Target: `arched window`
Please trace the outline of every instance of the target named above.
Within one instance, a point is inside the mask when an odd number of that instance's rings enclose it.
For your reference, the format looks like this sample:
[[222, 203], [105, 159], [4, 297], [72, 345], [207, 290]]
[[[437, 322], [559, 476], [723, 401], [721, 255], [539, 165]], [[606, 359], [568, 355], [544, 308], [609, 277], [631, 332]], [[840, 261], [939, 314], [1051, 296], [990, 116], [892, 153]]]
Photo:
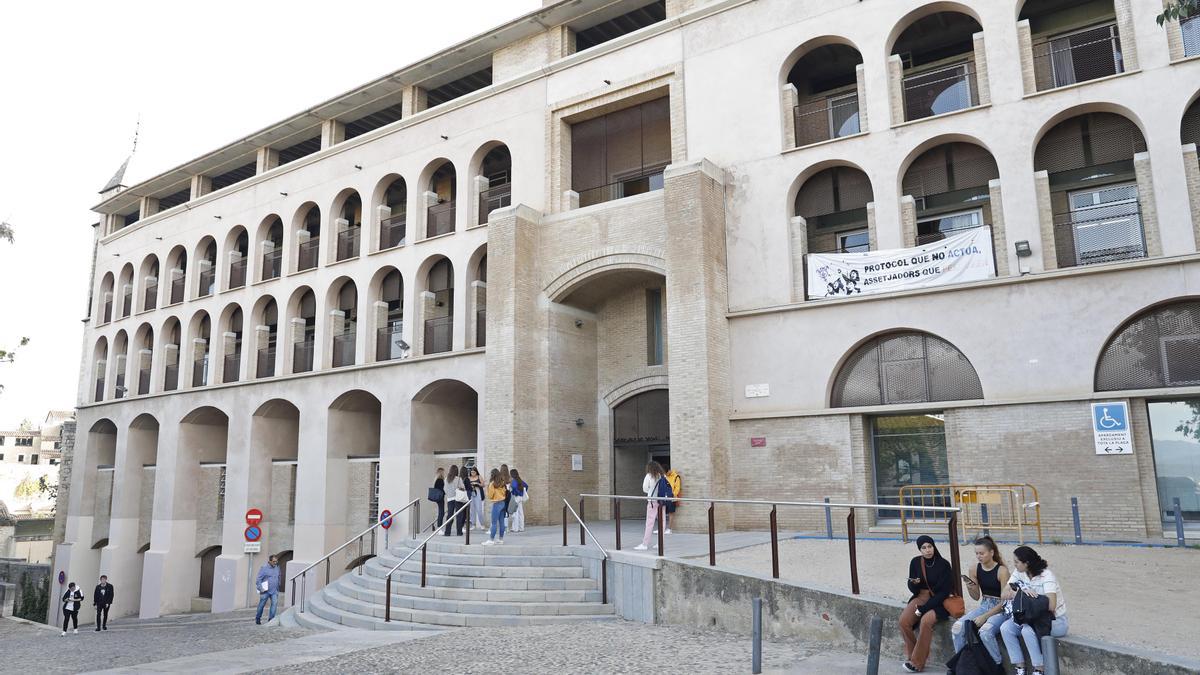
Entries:
[[1110, 340], [1101, 353], [1095, 374], [1095, 387], [1097, 391], [1111, 391], [1200, 385], [1200, 300], [1186, 300], [1160, 306], [1142, 313], [1132, 319]]
[[858, 67], [863, 61], [861, 54], [852, 46], [841, 43], [826, 43], [806, 51], [789, 70], [785, 94], [793, 108], [789, 112], [794, 128], [795, 148], [836, 138], [857, 134], [861, 131], [859, 113], [858, 86]]
[[976, 399], [983, 398], [981, 385], [973, 366], [959, 350], [941, 338], [923, 332], [907, 331], [879, 336], [860, 346], [844, 363], [835, 380], [831, 400], [831, 407], [843, 407]]
[[866, 205], [873, 200], [872, 186], [865, 173], [855, 167], [835, 166], [821, 171], [806, 180], [797, 193], [794, 206], [795, 215], [806, 219], [808, 253], [841, 253], [869, 251], [871, 239]]
[[921, 16], [911, 22], [897, 38], [891, 51], [892, 59], [898, 60], [902, 73], [901, 82], [891, 82], [894, 91], [903, 97], [903, 119], [894, 122], [911, 121], [964, 109], [981, 104], [986, 93], [979, 90], [975, 72], [983, 59], [982, 51], [977, 53], [973, 35], [983, 30], [974, 17], [955, 11], [928, 12], [924, 7], [913, 13]]

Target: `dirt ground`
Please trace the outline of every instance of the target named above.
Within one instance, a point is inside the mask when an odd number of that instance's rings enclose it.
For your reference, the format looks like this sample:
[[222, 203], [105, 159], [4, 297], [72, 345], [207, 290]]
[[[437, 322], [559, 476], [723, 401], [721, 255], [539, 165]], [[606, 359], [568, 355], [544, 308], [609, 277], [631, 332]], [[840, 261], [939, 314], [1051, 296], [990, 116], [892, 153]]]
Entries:
[[[1191, 658], [1200, 658], [1200, 645], [1196, 609], [1200, 604], [1200, 550], [1103, 546], [1046, 545], [1034, 546], [1057, 576], [1065, 592], [1071, 633], [1116, 644], [1153, 650]], [[799, 539], [780, 542], [781, 578], [798, 583], [846, 591], [850, 589], [848, 545], [845, 540]], [[894, 541], [859, 541], [857, 545], [861, 594], [904, 601], [909, 597], [905, 584], [908, 562], [917, 552], [915, 545]], [[769, 575], [771, 571], [770, 546], [764, 544], [718, 555], [718, 566]], [[964, 546], [961, 550], [962, 568], [975, 564], [973, 548]], [[1011, 570], [1013, 544], [1001, 544], [1001, 553]], [[939, 550], [949, 560], [946, 543], [940, 543]], [[976, 604], [967, 597], [968, 611]]]

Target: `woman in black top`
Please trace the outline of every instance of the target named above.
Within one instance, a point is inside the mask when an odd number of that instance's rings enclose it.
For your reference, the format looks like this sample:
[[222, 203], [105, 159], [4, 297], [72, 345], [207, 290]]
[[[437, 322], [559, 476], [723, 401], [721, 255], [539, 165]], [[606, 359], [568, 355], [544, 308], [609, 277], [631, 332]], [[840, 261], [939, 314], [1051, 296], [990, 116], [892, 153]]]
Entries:
[[964, 580], [967, 593], [973, 598], [980, 601], [980, 605], [958, 620], [952, 628], [952, 638], [956, 653], [961, 650], [966, 643], [965, 621], [973, 621], [979, 632], [980, 639], [996, 663], [1002, 663], [997, 637], [1005, 616], [1000, 598], [1002, 588], [1007, 586], [1010, 574], [993, 539], [985, 535], [975, 540], [975, 552], [978, 563]]
[[936, 623], [949, 617], [949, 613], [944, 609], [943, 602], [953, 592], [953, 573], [950, 564], [940, 555], [931, 537], [923, 535], [918, 538], [916, 543], [921, 554], [910, 561], [907, 584], [912, 596], [900, 617], [900, 629], [904, 640], [906, 659], [902, 667], [909, 672], [919, 672], [923, 670], [929, 653], [933, 628]]

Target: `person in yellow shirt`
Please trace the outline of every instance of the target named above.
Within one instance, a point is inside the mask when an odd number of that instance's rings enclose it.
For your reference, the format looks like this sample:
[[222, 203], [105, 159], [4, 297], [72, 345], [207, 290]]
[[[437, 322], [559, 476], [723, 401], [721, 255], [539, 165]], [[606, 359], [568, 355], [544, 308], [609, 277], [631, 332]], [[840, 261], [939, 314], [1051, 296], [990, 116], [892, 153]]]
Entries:
[[[491, 513], [492, 517], [489, 538], [483, 545], [503, 544], [503, 540], [505, 532], [506, 506], [506, 500], [508, 496], [508, 487], [502, 478], [500, 470], [494, 468], [490, 475], [490, 479], [486, 487], [486, 497], [491, 506]], [[497, 530], [499, 536], [497, 540]]]

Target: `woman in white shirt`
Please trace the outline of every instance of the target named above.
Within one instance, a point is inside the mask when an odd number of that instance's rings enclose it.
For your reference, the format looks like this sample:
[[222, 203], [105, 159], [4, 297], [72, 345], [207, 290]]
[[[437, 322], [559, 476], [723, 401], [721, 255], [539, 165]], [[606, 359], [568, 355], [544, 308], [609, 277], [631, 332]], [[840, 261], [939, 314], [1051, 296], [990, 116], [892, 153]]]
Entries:
[[1020, 546], [1014, 550], [1016, 572], [1010, 578], [1009, 586], [1004, 589], [1001, 598], [1005, 603], [1010, 616], [1001, 627], [1000, 632], [1010, 659], [1014, 663], [1016, 675], [1025, 675], [1025, 666], [1017, 665], [1021, 660], [1021, 642], [1023, 641], [1031, 659], [1033, 673], [1044, 673], [1044, 665], [1039, 639], [1033, 627], [1027, 624], [1017, 624], [1011, 617], [1012, 599], [1019, 593], [1024, 593], [1033, 599], [1046, 594], [1053, 616], [1050, 632], [1051, 637], [1062, 637], [1068, 633], [1068, 622], [1064, 594], [1053, 572], [1047, 569], [1048, 563], [1038, 555], [1035, 550], [1027, 546]]
[[657, 518], [659, 502], [657, 498], [659, 481], [663, 479], [663, 470], [660, 464], [654, 460], [647, 464], [645, 476], [643, 482], [643, 491], [647, 497], [646, 523], [643, 540], [639, 545], [635, 546], [635, 550], [648, 550]]

